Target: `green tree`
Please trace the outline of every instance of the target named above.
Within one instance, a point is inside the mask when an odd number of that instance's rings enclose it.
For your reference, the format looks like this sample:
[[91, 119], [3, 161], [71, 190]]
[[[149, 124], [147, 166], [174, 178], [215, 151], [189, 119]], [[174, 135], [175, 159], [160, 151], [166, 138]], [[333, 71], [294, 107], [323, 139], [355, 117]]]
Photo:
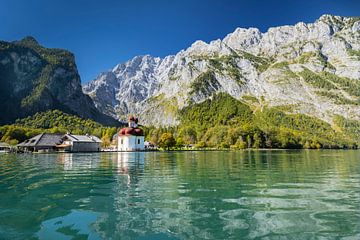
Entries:
[[199, 141], [195, 146], [197, 148], [201, 148], [199, 149], [204, 148], [206, 147], [206, 143], [203, 141]]
[[101, 144], [103, 148], [107, 148], [109, 147], [111, 143], [111, 138], [110, 140], [109, 136], [105, 135], [101, 138], [102, 143]]
[[253, 147], [256, 148], [261, 148], [263, 145], [263, 140], [259, 132], [255, 132], [253, 136], [254, 141], [253, 143]]
[[166, 148], [168, 150], [172, 147], [174, 147], [176, 143], [175, 139], [174, 138], [172, 133], [166, 132], [167, 133], [163, 133], [160, 138], [159, 143], [158, 143], [161, 148]]
[[246, 141], [247, 143], [247, 147], [250, 148], [252, 147], [252, 139], [250, 135], [247, 135]]
[[24, 128], [13, 126], [11, 126], [7, 131], [2, 138], [2, 142], [3, 141], [7, 142], [13, 139], [15, 139], [21, 142], [27, 139], [26, 130]]
[[184, 145], [183, 139], [181, 137], [177, 137], [179, 138], [176, 138], [176, 147], [178, 148], [182, 148]]
[[196, 143], [197, 139], [197, 133], [194, 126], [182, 126], [178, 131], [178, 138], [180, 138], [182, 143], [187, 145]]
[[245, 141], [244, 143], [242, 136], [241, 135], [234, 145], [231, 146], [232, 149], [246, 149], [247, 145]]

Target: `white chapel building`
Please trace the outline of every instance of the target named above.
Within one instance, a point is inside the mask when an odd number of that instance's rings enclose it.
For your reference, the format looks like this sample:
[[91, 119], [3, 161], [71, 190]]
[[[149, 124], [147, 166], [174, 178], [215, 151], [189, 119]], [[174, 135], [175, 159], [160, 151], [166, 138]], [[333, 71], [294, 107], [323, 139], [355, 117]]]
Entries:
[[124, 128], [121, 129], [118, 134], [118, 151], [141, 151], [145, 149], [144, 146], [144, 134], [142, 129], [138, 128], [138, 118], [133, 117], [135, 116], [130, 116], [129, 119], [128, 127]]

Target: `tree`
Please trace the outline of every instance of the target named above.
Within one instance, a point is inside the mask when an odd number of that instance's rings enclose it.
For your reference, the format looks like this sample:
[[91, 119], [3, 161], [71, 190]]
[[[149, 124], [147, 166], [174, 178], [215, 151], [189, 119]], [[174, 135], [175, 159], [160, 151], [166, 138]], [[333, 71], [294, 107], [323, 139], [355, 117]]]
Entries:
[[102, 143], [101, 144], [103, 148], [107, 148], [109, 147], [111, 143], [111, 139], [106, 135], [104, 135], [101, 139]]
[[4, 135], [2, 138], [2, 141], [6, 141], [6, 142], [11, 140], [14, 139], [19, 140], [17, 141], [21, 142], [27, 139], [26, 133], [25, 129], [21, 128], [22, 127], [17, 127], [11, 126], [8, 130]]
[[182, 148], [184, 145], [183, 139], [181, 137], [177, 137], [179, 138], [176, 138], [176, 147], [178, 148]]
[[167, 133], [163, 133], [160, 138], [159, 143], [158, 143], [161, 148], [166, 148], [168, 150], [171, 148], [169, 147], [174, 147], [176, 143], [176, 142], [172, 134], [173, 133], [165, 132]]
[[204, 148], [206, 147], [206, 143], [203, 141], [198, 142], [195, 146], [197, 148], [201, 148], [199, 149]]
[[242, 136], [241, 135], [234, 145], [231, 146], [232, 149], [245, 149], [247, 145], [245, 141], [244, 143]]
[[218, 146], [219, 148], [224, 149], [225, 148], [229, 148], [230, 147], [228, 143], [226, 142], [221, 142]]
[[182, 144], [187, 144], [187, 145], [196, 143], [196, 136], [197, 134], [194, 126], [185, 126], [181, 128], [180, 128], [178, 132], [179, 143], [180, 142], [184, 143]]
[[247, 135], [246, 142], [247, 140], [247, 147], [250, 148], [251, 148], [252, 144], [252, 140], [250, 135]]
[[222, 142], [226, 142], [227, 138], [228, 130], [229, 127], [220, 125], [221, 126], [216, 126], [208, 129], [205, 134], [203, 138], [203, 139], [208, 147], [222, 147], [220, 146]]
[[260, 134], [261, 133], [255, 132], [253, 136], [254, 141], [253, 146], [254, 148], [258, 148], [262, 147], [263, 143], [263, 142], [262, 138]]

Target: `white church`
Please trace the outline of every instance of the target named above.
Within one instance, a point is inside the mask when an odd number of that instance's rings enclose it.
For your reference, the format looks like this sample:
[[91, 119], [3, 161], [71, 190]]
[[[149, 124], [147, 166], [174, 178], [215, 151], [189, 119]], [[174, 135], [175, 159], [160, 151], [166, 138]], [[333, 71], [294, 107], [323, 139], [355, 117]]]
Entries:
[[144, 134], [142, 129], [138, 128], [138, 118], [133, 117], [135, 116], [130, 116], [129, 119], [128, 127], [124, 128], [121, 129], [118, 134], [118, 151], [143, 151], [144, 149]]

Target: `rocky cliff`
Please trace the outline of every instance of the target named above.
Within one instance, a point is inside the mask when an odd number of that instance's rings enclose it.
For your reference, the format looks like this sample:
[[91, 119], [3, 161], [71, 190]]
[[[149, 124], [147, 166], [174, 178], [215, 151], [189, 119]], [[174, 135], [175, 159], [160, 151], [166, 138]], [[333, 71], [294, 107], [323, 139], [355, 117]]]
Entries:
[[43, 48], [33, 37], [27, 37], [20, 41], [12, 42], [8, 42], [0, 41], [0, 124], [9, 123], [14, 122], [15, 119], [24, 117], [42, 111], [57, 109], [86, 118], [90, 118], [101, 123], [108, 125], [116, 125], [117, 121], [108, 116], [101, 113], [96, 109], [94, 103], [88, 96], [83, 93], [73, 54], [65, 50]]
[[331, 123], [335, 114], [350, 119], [360, 120], [360, 18], [323, 15], [314, 23], [308, 24], [301, 22], [293, 26], [285, 26], [270, 28], [265, 34], [254, 28], [238, 28], [223, 39], [210, 42], [197, 41], [187, 49], [181, 51], [175, 55], [162, 58], [147, 56], [138, 56], [127, 62], [116, 65], [112, 70], [103, 73], [83, 87], [84, 91], [93, 99], [98, 109], [113, 117], [122, 118], [130, 113], [141, 115], [142, 122], [148, 124], [175, 125], [178, 121], [178, 110], [192, 104], [201, 102], [212, 97], [214, 93], [225, 92], [258, 110], [264, 107], [281, 106], [287, 113], [300, 113], [316, 117]]

